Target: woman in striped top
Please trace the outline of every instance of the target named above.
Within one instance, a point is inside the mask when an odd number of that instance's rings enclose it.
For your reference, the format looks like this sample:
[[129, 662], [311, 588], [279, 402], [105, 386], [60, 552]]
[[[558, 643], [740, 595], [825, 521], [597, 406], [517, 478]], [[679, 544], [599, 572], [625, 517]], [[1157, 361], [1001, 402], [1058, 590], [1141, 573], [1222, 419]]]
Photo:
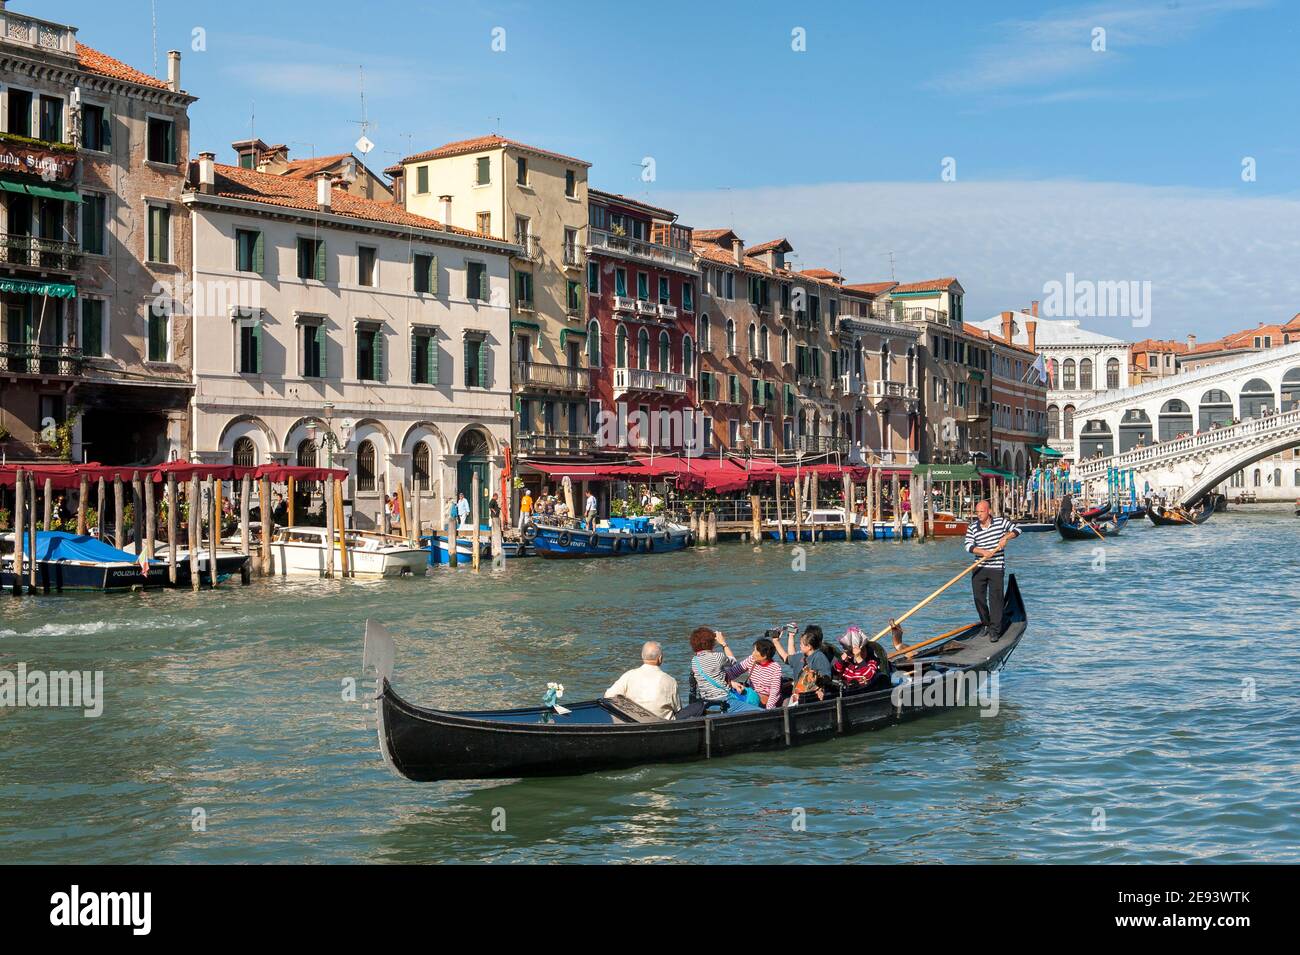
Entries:
[[690, 701], [726, 701], [728, 697], [726, 672], [728, 667], [736, 664], [725, 638], [720, 632], [707, 627], [698, 627], [689, 635], [692, 652], [690, 682]]
[[782, 671], [780, 666], [775, 660], [776, 650], [773, 641], [767, 638], [761, 638], [754, 643], [754, 650], [750, 657], [728, 668], [726, 673], [728, 680], [737, 680], [743, 673], [748, 673], [750, 685], [758, 695], [764, 708], [775, 708], [780, 704]]

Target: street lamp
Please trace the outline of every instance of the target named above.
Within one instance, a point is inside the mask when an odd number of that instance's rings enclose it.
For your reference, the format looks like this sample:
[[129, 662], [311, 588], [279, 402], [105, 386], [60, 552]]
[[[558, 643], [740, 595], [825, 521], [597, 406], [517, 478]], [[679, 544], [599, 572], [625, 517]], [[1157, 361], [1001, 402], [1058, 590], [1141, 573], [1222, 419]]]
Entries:
[[327, 468], [332, 468], [334, 452], [343, 450], [349, 443], [355, 428], [354, 422], [350, 419], [343, 419], [337, 433], [332, 429], [334, 406], [330, 401], [323, 405], [324, 425], [319, 420], [314, 418], [308, 421], [306, 428], [308, 439], [317, 450], [327, 450]]

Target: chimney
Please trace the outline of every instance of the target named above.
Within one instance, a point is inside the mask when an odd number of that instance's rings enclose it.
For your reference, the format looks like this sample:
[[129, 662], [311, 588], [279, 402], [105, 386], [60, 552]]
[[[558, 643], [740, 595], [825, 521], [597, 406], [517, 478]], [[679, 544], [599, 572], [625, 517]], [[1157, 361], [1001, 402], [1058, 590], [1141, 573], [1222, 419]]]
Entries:
[[1039, 304], [1038, 300], [1033, 300], [1031, 303], [1031, 315], [1037, 318], [1039, 315]]
[[1025, 325], [1027, 338], [1027, 349], [1036, 355], [1036, 337], [1037, 321], [1026, 321]]
[[172, 50], [167, 53], [168, 61], [168, 69], [167, 84], [170, 90], [174, 92], [180, 92], [181, 74], [180, 66], [181, 54], [178, 50]]
[[450, 226], [452, 213], [452, 195], [441, 195], [439, 199], [441, 206], [442, 222], [444, 226]]
[[733, 238], [732, 243], [732, 250], [735, 263], [738, 266], [742, 265], [744, 256], [743, 249], [743, 242], [738, 238]]
[[316, 177], [316, 200], [319, 211], [329, 211], [331, 207], [332, 191], [332, 176], [328, 174], [323, 174]]
[[1010, 311], [1001, 311], [1002, 331], [1002, 337], [1005, 342], [1011, 344], [1014, 332], [1014, 314]]
[[212, 194], [215, 190], [215, 152], [203, 152], [199, 154], [198, 173], [198, 189], [201, 194]]
[[1187, 346], [1189, 350], [1195, 349], [1197, 342], [1197, 338], [1195, 334], [1189, 333], [1187, 336]]

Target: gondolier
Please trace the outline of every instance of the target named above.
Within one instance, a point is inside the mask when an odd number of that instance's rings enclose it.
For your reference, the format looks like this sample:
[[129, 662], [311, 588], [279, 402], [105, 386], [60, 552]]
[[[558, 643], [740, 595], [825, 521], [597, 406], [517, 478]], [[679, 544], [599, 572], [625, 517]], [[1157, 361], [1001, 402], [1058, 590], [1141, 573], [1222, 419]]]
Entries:
[[989, 501], [981, 500], [976, 505], [976, 520], [969, 523], [965, 537], [965, 549], [978, 557], [988, 558], [975, 572], [972, 579], [973, 596], [978, 614], [991, 641], [996, 643], [1001, 635], [1003, 612], [1003, 579], [1005, 567], [1004, 549], [1007, 542], [1020, 534], [1020, 530], [1010, 521], [1004, 517], [992, 515]]

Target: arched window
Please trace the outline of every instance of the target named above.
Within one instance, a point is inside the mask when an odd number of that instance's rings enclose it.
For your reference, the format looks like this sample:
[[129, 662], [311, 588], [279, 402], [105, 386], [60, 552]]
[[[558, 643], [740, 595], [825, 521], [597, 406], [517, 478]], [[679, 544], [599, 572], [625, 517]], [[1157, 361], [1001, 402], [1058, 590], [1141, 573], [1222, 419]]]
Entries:
[[700, 316], [698, 331], [698, 335], [701, 349], [707, 351], [711, 346], [711, 329], [709, 317], [706, 313]]
[[758, 356], [757, 335], [757, 329], [755, 324], [751, 323], [748, 329], [748, 337], [747, 341], [748, 353], [748, 357], [752, 359]]
[[296, 464], [300, 467], [308, 467], [313, 468], [317, 466], [317, 448], [315, 442], [309, 439], [305, 438], [298, 443], [296, 451]]
[[659, 339], [658, 370], [662, 372], [671, 372], [671, 346], [670, 337], [667, 331], [663, 329], [660, 333]]
[[1281, 412], [1285, 413], [1300, 407], [1300, 368], [1291, 368], [1283, 376], [1281, 386]]
[[1233, 406], [1230, 396], [1224, 391], [1220, 389], [1210, 389], [1201, 396], [1198, 411], [1198, 430], [1205, 431], [1227, 424], [1233, 418]]
[[1093, 364], [1091, 359], [1085, 358], [1079, 362], [1079, 386], [1080, 390], [1088, 391], [1093, 390]]
[[694, 376], [694, 350], [692, 341], [690, 335], [684, 335], [682, 341], [682, 358], [681, 373], [688, 378]]
[[1116, 358], [1112, 357], [1107, 361], [1106, 368], [1106, 388], [1109, 390], [1115, 390], [1120, 388], [1120, 361]]
[[790, 334], [789, 330], [783, 328], [781, 336], [782, 337], [781, 350], [781, 359], [784, 364], [790, 364]]
[[1260, 468], [1255, 468], [1253, 474], [1253, 487], [1261, 487], [1262, 475]]
[[769, 332], [767, 326], [763, 325], [760, 331], [760, 354], [763, 361], [768, 361], [770, 357], [769, 350]]
[[648, 331], [643, 327], [638, 331], [637, 352], [637, 362], [636, 367], [640, 369], [649, 369], [649, 338]]
[[427, 490], [430, 486], [430, 451], [427, 442], [421, 441], [414, 446], [412, 457], [413, 478], [417, 488]]
[[1050, 387], [1054, 388], [1060, 388], [1061, 378], [1061, 372], [1059, 360], [1053, 358], [1050, 363], [1051, 373]]
[[1063, 368], [1063, 389], [1069, 391], [1076, 390], [1077, 386], [1076, 369], [1076, 362], [1072, 359], [1066, 359]]
[[1259, 417], [1266, 411], [1276, 408], [1275, 396], [1270, 385], [1261, 378], [1253, 378], [1244, 385], [1240, 394], [1240, 411], [1239, 415], [1242, 420]]
[[1064, 407], [1063, 418], [1063, 434], [1062, 436], [1064, 440], [1073, 440], [1073, 418], [1075, 411], [1074, 405], [1068, 405]]
[[726, 347], [728, 355], [736, 355], [736, 332], [734, 320], [728, 319], [726, 323]]
[[1300, 469], [1295, 469], [1293, 476], [1293, 484], [1298, 488], [1300, 488]]
[[356, 461], [356, 488], [358, 492], [374, 492], [376, 485], [376, 457], [375, 448], [372, 442], [368, 440], [362, 442], [358, 447]]
[[1047, 409], [1048, 423], [1047, 435], [1049, 439], [1060, 439], [1060, 433], [1061, 419], [1060, 410], [1057, 405], [1049, 405]]
[[589, 367], [594, 368], [600, 367], [601, 361], [601, 350], [600, 327], [596, 320], [592, 320], [588, 326], [588, 333], [586, 345]]
[[256, 448], [251, 438], [244, 436], [235, 441], [232, 452], [232, 463], [237, 466], [244, 467], [252, 467], [257, 464], [256, 455]]
[[891, 358], [890, 349], [888, 341], [882, 341], [880, 348], [881, 379], [886, 380], [890, 380], [891, 362]]
[[1273, 483], [1275, 487], [1280, 487], [1282, 483], [1282, 472], [1280, 468], [1275, 468], [1273, 476]]
[[619, 325], [616, 331], [616, 367], [621, 368], [627, 368], [627, 331], [625, 325]]
[[907, 353], [907, 384], [910, 388], [915, 386], [915, 350], [914, 346], [909, 346]]

